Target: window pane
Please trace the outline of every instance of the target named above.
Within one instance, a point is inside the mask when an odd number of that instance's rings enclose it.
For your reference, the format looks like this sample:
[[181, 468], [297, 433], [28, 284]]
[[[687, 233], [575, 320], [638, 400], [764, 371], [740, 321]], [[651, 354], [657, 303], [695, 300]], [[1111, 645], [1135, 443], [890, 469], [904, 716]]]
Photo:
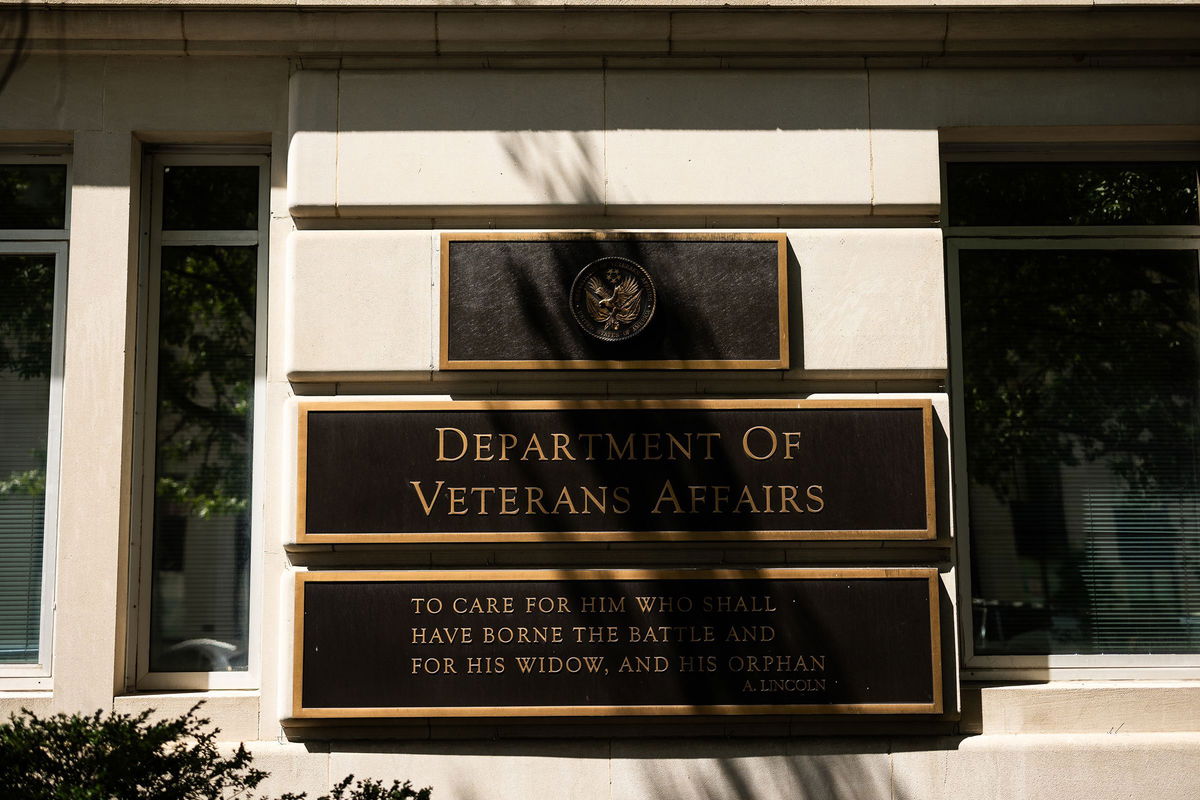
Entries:
[[258, 203], [259, 175], [257, 166], [175, 166], [163, 166], [163, 230], [256, 230], [258, 226]]
[[162, 248], [161, 264], [155, 493], [150, 660], [150, 671], [217, 671], [246, 669], [248, 639], [252, 409], [255, 356], [255, 300], [257, 273], [257, 247], [196, 246]]
[[1197, 196], [1197, 164], [1185, 163], [1097, 163], [949, 163], [946, 169], [950, 226], [1190, 225], [1200, 224]]
[[43, 545], [54, 282], [54, 256], [0, 254], [0, 663], [37, 663], [40, 628], [42, 551]]
[[1197, 500], [1200, 435], [1200, 288], [1195, 250], [962, 250], [960, 256], [964, 393], [976, 653], [985, 654], [1136, 654], [1200, 652], [1200, 518]]
[[66, 166], [62, 164], [0, 164], [0, 229], [63, 229], [65, 225], [66, 193]]

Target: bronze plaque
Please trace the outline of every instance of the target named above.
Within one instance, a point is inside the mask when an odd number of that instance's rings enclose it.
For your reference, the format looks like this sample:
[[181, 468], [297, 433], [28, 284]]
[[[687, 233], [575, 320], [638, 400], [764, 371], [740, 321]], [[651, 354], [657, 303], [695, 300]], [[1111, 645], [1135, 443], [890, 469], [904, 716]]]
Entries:
[[938, 572], [921, 569], [658, 571], [629, 570], [368, 572], [302, 573], [297, 578], [293, 710], [294, 717], [384, 717], [747, 714], [941, 713]]
[[785, 233], [486, 232], [441, 234], [441, 369], [577, 369], [632, 368], [779, 369], [787, 367], [787, 245]]
[[305, 403], [299, 409], [298, 542], [526, 541], [531, 540], [934, 539], [932, 408], [928, 400], [682, 400], [678, 401], [513, 401]]

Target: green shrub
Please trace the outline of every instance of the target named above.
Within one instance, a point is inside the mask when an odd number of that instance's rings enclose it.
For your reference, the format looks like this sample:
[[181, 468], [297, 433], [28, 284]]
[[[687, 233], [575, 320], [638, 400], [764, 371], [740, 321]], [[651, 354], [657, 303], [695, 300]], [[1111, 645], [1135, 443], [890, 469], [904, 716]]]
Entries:
[[330, 795], [324, 795], [317, 800], [430, 800], [432, 790], [428, 787], [418, 790], [412, 789], [409, 780], [402, 783], [395, 780], [390, 787], [386, 787], [378, 780], [358, 780], [353, 789], [349, 788], [354, 775], [349, 775], [334, 787]]
[[[149, 722], [151, 709], [135, 715], [96, 712], [90, 715], [62, 714], [41, 718], [25, 709], [0, 726], [0, 783], [4, 797], [19, 800], [264, 800], [268, 799], [251, 793], [268, 775], [252, 765], [252, 756], [241, 744], [230, 756], [223, 755], [215, 742], [219, 729], [209, 727], [211, 721], [198, 716], [199, 703], [179, 718]], [[410, 782], [393, 781], [390, 787], [377, 780], [360, 780], [351, 785], [354, 776], [348, 776], [319, 800], [430, 800], [431, 789], [412, 790]], [[287, 793], [278, 800], [303, 800], [308, 795]]]

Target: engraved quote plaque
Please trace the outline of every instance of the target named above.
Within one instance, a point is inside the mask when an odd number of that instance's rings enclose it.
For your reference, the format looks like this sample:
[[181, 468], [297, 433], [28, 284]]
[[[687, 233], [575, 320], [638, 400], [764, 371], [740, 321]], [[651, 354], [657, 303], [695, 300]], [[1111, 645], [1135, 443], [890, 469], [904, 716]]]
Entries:
[[588, 401], [310, 402], [299, 406], [297, 543], [472, 541], [612, 541], [773, 539], [935, 539], [932, 405], [926, 400], [683, 400], [675, 401]]
[[309, 572], [297, 576], [293, 714], [294, 718], [764, 714], [937, 714], [942, 710], [937, 571], [933, 569], [782, 569], [705, 571], [590, 570], [556, 571]]
[[441, 235], [440, 369], [783, 369], [788, 367], [787, 294], [787, 242], [785, 233], [602, 232], [528, 232], [445, 233]]

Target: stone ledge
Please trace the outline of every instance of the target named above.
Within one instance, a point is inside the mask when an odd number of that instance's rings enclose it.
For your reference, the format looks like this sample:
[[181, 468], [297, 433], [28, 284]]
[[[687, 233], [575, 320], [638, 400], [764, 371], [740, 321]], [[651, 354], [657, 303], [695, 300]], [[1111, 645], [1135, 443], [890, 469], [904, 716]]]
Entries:
[[[967, 4], [848, 5], [740, 7], [705, 10], [706, 0], [691, 3], [685, 11], [653, 5], [611, 7], [557, 2], [554, 9], [509, 8], [504, 5], [381, 3], [366, 7], [268, 2], [158, 3], [149, 9], [134, 3], [81, 3], [50, 0], [33, 10], [27, 49], [32, 52], [173, 54], [177, 55], [396, 56], [493, 54], [542, 56], [583, 54], [672, 58], [738, 54], [779, 57], [844, 58], [848, 55], [965, 58], [1068, 55], [1074, 57], [1144, 54], [1159, 58], [1194, 54], [1200, 46], [1200, 11], [1180, 5], [1145, 4], [1138, 10], [1073, 3], [1041, 3], [1038, 9], [986, 10]], [[12, 0], [0, 0], [0, 8], [15, 6]]]
[[1039, 684], [984, 686], [967, 684], [963, 688], [964, 730], [985, 734], [1131, 734], [1200, 732], [1200, 681], [1064, 681]]

